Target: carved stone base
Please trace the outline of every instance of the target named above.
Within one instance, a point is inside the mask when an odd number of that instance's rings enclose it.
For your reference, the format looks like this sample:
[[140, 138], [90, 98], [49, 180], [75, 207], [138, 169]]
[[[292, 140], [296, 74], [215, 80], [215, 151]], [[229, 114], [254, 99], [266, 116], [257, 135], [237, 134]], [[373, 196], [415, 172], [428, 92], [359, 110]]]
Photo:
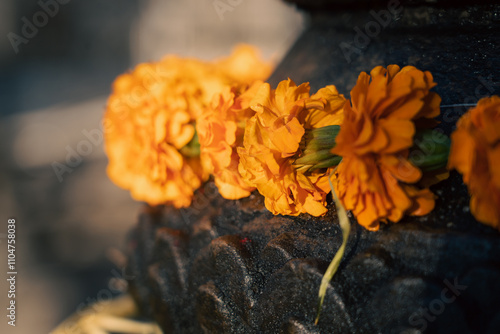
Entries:
[[344, 259], [328, 290], [319, 324], [314, 326], [318, 289], [323, 274], [341, 243], [341, 233], [333, 206], [326, 217], [319, 219], [306, 215], [298, 217], [273, 216], [264, 207], [259, 194], [238, 201], [223, 200], [216, 192], [213, 183], [209, 183], [197, 194], [194, 206], [185, 210], [175, 210], [169, 207], [153, 209], [146, 208], [128, 243], [130, 254], [129, 272], [131, 291], [145, 315], [154, 318], [166, 333], [400, 333], [417, 333], [416, 329], [431, 333], [499, 333], [500, 326], [500, 233], [475, 222], [469, 213], [466, 190], [454, 172], [450, 179], [432, 188], [440, 197], [435, 211], [423, 218], [408, 218], [397, 224], [386, 225], [378, 232], [369, 232], [354, 223]]
[[[131, 291], [144, 314], [155, 319], [167, 333], [500, 333], [500, 233], [476, 222], [469, 212], [467, 191], [458, 174], [452, 172], [449, 180], [431, 188], [438, 196], [435, 211], [422, 218], [407, 217], [398, 224], [384, 225], [379, 232], [368, 232], [351, 220], [353, 225], [345, 256], [328, 289], [319, 325], [314, 326], [318, 290], [322, 276], [340, 245], [342, 237], [334, 207], [330, 205], [328, 215], [319, 219], [306, 215], [295, 217], [274, 216], [264, 208], [262, 196], [256, 194], [239, 201], [223, 200], [211, 182], [197, 193], [190, 209], [146, 208], [129, 239], [129, 271]], [[309, 27], [277, 69], [270, 80], [273, 86], [289, 76], [298, 83], [310, 80], [313, 91], [327, 84], [336, 84], [341, 93], [348, 94], [360, 71], [369, 71], [375, 66], [392, 64], [413, 65], [432, 72], [444, 105], [474, 103], [482, 96], [498, 93], [500, 7], [496, 5], [452, 7], [412, 7], [405, 4], [403, 11], [348, 60], [339, 45], [344, 42], [355, 46], [356, 26], [363, 30], [368, 22], [377, 20], [367, 11], [346, 10], [312, 14]], [[443, 107], [440, 127], [449, 134], [459, 116], [467, 107]]]

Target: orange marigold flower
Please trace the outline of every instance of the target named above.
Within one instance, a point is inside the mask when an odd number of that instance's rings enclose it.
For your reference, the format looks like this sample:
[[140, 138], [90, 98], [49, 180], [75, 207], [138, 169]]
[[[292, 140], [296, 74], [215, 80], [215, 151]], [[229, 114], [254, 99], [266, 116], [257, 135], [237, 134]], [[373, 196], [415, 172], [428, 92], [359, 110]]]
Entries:
[[237, 51], [234, 55], [214, 63], [203, 62], [195, 59], [184, 59], [174, 56], [168, 56], [156, 63], [139, 64], [132, 72], [119, 76], [113, 84], [113, 92], [109, 99], [104, 119], [106, 127], [105, 136], [105, 147], [109, 161], [107, 171], [111, 180], [121, 187], [130, 190], [133, 198], [153, 205], [170, 203], [177, 207], [189, 206], [194, 192], [208, 176], [201, 165], [195, 128], [195, 122], [209, 104], [215, 94], [234, 84], [243, 85], [249, 77], [241, 78], [236, 83], [233, 75], [222, 69], [222, 63], [236, 61], [242, 57]]
[[196, 127], [199, 138], [202, 164], [206, 172], [213, 175], [220, 194], [227, 199], [238, 199], [249, 196], [255, 188], [246, 183], [240, 175], [238, 170], [239, 158], [236, 148], [243, 145], [243, 137], [246, 121], [256, 113], [248, 106], [261, 82], [257, 82], [248, 89], [227, 88], [221, 93], [215, 95], [211, 105], [207, 108], [202, 116], [198, 118]]
[[455, 168], [461, 173], [471, 195], [470, 205], [472, 214], [481, 222], [500, 230], [500, 110], [500, 96], [493, 96], [479, 100], [476, 106], [463, 115], [457, 123], [457, 128], [451, 136], [452, 144], [448, 164], [449, 169]]
[[306, 130], [329, 125], [340, 124], [342, 120], [342, 107], [345, 101], [344, 97], [338, 93], [334, 86], [325, 87], [311, 97], [309, 93], [310, 88], [308, 82], [297, 86], [292, 80], [288, 79], [279, 83], [277, 90], [271, 90], [270, 85], [265, 83], [260, 86], [254, 98], [250, 103], [250, 108], [256, 113], [247, 121], [244, 135], [243, 146], [238, 148], [238, 153], [240, 157], [239, 171], [244, 180], [265, 196], [265, 205], [273, 214], [295, 215], [306, 213], [316, 216], [326, 213], [325, 202], [326, 195], [329, 191], [328, 178], [328, 171], [323, 170], [307, 172], [298, 169], [293, 164], [301, 152], [300, 146], [302, 138]]
[[424, 215], [434, 208], [434, 196], [429, 189], [419, 189], [413, 185], [421, 179], [423, 172], [408, 161], [409, 148], [413, 146], [413, 138], [416, 131], [416, 120], [423, 124], [422, 120], [429, 120], [439, 115], [440, 96], [428, 90], [435, 86], [431, 73], [421, 71], [411, 66], [401, 68], [396, 65], [390, 65], [386, 69], [380, 66], [373, 69], [369, 75], [363, 71], [359, 76], [357, 83], [351, 92], [351, 101], [346, 102], [344, 109], [344, 120], [336, 140], [336, 146], [331, 152], [343, 157], [336, 173], [336, 191], [345, 208], [353, 212], [360, 224], [370, 230], [378, 230], [380, 221], [390, 220], [397, 223], [405, 214]]
[[219, 69], [236, 83], [242, 84], [246, 84], [261, 80], [265, 80], [271, 73], [274, 67], [269, 63], [263, 62], [257, 49], [249, 45], [242, 44], [237, 46], [229, 57], [220, 59], [216, 63]]

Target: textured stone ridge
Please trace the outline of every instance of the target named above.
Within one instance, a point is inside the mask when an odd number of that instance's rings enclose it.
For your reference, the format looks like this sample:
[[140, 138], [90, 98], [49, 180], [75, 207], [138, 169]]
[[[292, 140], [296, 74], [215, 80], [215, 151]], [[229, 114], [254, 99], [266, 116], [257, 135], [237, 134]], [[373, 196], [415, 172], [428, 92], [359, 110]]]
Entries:
[[169, 208], [145, 208], [138, 225], [131, 233], [128, 241], [130, 290], [146, 316], [155, 319], [166, 333], [413, 333], [420, 331], [432, 333], [499, 333], [500, 326], [500, 233], [476, 222], [467, 210], [466, 188], [461, 184], [459, 175], [452, 173], [451, 178], [432, 188], [440, 196], [436, 209], [427, 217], [406, 219], [399, 223], [385, 226], [378, 232], [368, 232], [354, 222], [344, 260], [328, 289], [320, 322], [314, 327], [318, 288], [323, 274], [341, 242], [341, 233], [333, 206], [326, 216], [319, 219], [306, 215], [295, 217], [272, 216], [264, 207], [262, 197], [257, 194], [239, 201], [224, 200], [218, 195], [213, 183], [209, 183], [196, 194], [196, 199], [191, 208], [184, 210]]

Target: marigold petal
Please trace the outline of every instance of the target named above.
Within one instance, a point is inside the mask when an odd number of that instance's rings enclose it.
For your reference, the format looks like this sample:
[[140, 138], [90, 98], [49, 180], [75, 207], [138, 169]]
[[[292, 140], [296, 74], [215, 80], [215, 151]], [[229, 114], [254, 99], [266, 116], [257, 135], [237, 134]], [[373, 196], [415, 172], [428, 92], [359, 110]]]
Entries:
[[231, 200], [235, 200], [247, 197], [251, 194], [251, 190], [247, 190], [253, 188], [249, 187], [246, 189], [239, 186], [232, 182], [225, 182], [220, 178], [216, 177], [214, 180], [215, 183], [221, 196], [227, 199]]
[[400, 185], [396, 178], [388, 171], [383, 170], [382, 175], [383, 179], [386, 186], [387, 194], [390, 199], [392, 203], [392, 213], [389, 219], [394, 222], [398, 222], [402, 218], [404, 213], [412, 206], [412, 201], [408, 197], [406, 193]]
[[366, 143], [360, 147], [356, 149], [356, 153], [361, 155], [373, 152], [384, 152], [389, 144], [391, 139], [387, 134], [382, 127], [378, 126], [374, 128], [373, 135], [371, 139], [369, 144]]
[[434, 209], [435, 203], [435, 195], [427, 188], [418, 190], [415, 188], [407, 185], [406, 190], [413, 199], [413, 204], [412, 208], [410, 208], [408, 214], [416, 216], [421, 216], [425, 215], [429, 213]]
[[326, 207], [311, 196], [307, 196], [303, 207], [305, 212], [306, 212], [313, 216], [317, 217], [325, 214], [327, 211]]
[[499, 189], [500, 189], [500, 172], [493, 172], [500, 168], [500, 143], [495, 147], [488, 150], [488, 157], [489, 171], [493, 171], [491, 173], [491, 180], [495, 186]]
[[415, 69], [415, 68], [411, 66], [407, 66], [402, 69], [401, 69], [399, 65], [395, 64], [392, 64], [387, 66], [387, 71], [389, 79], [392, 81], [393, 79], [400, 71], [404, 73], [405, 71], [409, 71], [410, 70]]
[[449, 158], [448, 163], [448, 168], [452, 169], [453, 168], [457, 169], [460, 173], [464, 175], [464, 182], [468, 183], [470, 174], [472, 170], [476, 155], [476, 145], [474, 140], [472, 136], [464, 130], [458, 129], [451, 136], [451, 145]]
[[232, 53], [229, 57], [216, 61], [216, 63], [220, 69], [222, 71], [230, 77], [236, 82], [243, 83], [250, 83], [257, 80], [265, 80], [272, 73], [272, 67], [271, 63], [262, 61], [258, 50], [252, 46], [243, 44], [235, 46]]
[[305, 126], [314, 129], [331, 125], [338, 125], [342, 124], [344, 117], [343, 108], [346, 102], [346, 100], [342, 94], [339, 94], [335, 86], [330, 85], [320, 89], [316, 94], [311, 96], [311, 101], [318, 101], [321, 108], [314, 108], [308, 105], [307, 108], [311, 110], [307, 115]]
[[477, 128], [481, 131], [484, 138], [490, 145], [494, 145], [500, 141], [500, 111], [500, 96], [492, 96], [492, 97], [481, 99], [478, 103], [476, 108], [481, 110], [483, 112], [476, 112], [471, 114], [471, 120]]
[[417, 98], [408, 99], [403, 101], [402, 103], [397, 105], [397, 106], [392, 108], [393, 111], [391, 112], [390, 117], [396, 119], [405, 119], [410, 120], [415, 119], [419, 112], [424, 106], [424, 100]]
[[485, 198], [479, 194], [472, 194], [470, 204], [471, 208], [471, 212], [477, 220], [483, 223], [493, 227], [499, 229], [500, 223], [499, 212], [498, 205], [500, 205], [500, 201], [497, 196], [496, 200], [493, 200]]
[[360, 116], [362, 120], [359, 122], [361, 128], [359, 132], [358, 136], [355, 142], [354, 141], [354, 146], [359, 147], [365, 144], [370, 143], [371, 143], [371, 139], [373, 138], [374, 132], [374, 127], [373, 122], [369, 115], [365, 114], [361, 114]]
[[413, 137], [415, 133], [415, 127], [412, 121], [408, 120], [400, 119], [380, 119], [377, 124], [385, 133], [387, 138], [390, 138], [389, 143], [383, 147], [384, 154], [395, 153], [408, 148], [413, 145]]
[[398, 156], [392, 155], [383, 155], [379, 157], [380, 165], [384, 166], [384, 168], [391, 172], [392, 175], [398, 180], [407, 183], [415, 183], [419, 181], [422, 176], [422, 172], [418, 168], [414, 166], [402, 155]]
[[270, 133], [270, 139], [273, 144], [280, 153], [283, 158], [289, 157], [295, 154], [298, 150], [301, 139], [305, 132], [303, 127], [296, 118], [294, 118], [285, 125], [278, 128], [271, 132]]
[[374, 200], [372, 195], [362, 197], [365, 209], [359, 212], [356, 207], [353, 211], [359, 224], [365, 228], [370, 231], [378, 231], [380, 226], [379, 222], [380, 216], [377, 211], [377, 207]]

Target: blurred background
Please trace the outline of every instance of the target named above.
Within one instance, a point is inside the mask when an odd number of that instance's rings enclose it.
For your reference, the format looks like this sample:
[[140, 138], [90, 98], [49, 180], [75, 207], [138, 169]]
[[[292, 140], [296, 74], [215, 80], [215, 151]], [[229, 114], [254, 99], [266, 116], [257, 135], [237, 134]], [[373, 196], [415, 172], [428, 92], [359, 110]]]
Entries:
[[141, 205], [130, 198], [129, 194], [113, 185], [107, 178], [105, 171], [107, 162], [102, 147], [100, 123], [111, 84], [115, 77], [141, 62], [157, 60], [169, 52], [208, 60], [229, 54], [235, 44], [250, 43], [259, 47], [264, 58], [278, 63], [303, 29], [305, 19], [296, 9], [278, 0], [105, 0], [0, 0], [0, 213], [0, 267], [4, 273], [0, 285], [0, 297], [2, 308], [7, 305], [7, 219], [16, 218], [17, 313], [16, 328], [8, 326], [3, 313], [0, 333], [47, 333], [65, 318], [80, 308], [118, 292], [123, 260], [120, 251], [124, 247], [126, 233], [135, 224]]

